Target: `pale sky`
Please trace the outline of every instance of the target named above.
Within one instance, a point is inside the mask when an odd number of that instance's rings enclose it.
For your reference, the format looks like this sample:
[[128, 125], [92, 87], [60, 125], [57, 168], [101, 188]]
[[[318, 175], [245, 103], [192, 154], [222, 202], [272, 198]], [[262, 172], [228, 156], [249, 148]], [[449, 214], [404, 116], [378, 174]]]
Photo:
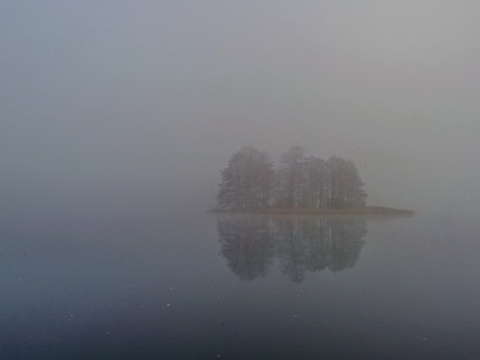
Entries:
[[333, 1], [119, 1], [0, 1], [0, 187], [4, 207], [46, 201], [52, 193], [67, 200], [103, 188], [126, 198], [154, 198], [169, 206], [184, 206], [188, 200], [200, 209], [214, 205], [220, 170], [240, 147], [248, 144], [269, 152], [275, 160], [292, 145], [304, 146], [307, 154], [321, 157], [340, 156], [354, 160], [366, 185], [369, 203], [425, 211], [460, 211], [479, 207], [480, 168], [477, 158], [480, 151], [480, 2], [474, 1]]

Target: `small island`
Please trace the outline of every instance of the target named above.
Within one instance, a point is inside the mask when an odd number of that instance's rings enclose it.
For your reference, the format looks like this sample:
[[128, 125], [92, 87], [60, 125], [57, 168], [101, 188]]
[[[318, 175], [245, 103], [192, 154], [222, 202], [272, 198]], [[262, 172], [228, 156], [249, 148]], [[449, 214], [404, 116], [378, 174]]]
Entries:
[[217, 207], [211, 212], [274, 214], [325, 215], [384, 215], [409, 216], [414, 214], [413, 210], [397, 209], [380, 206], [367, 206], [366, 201], [367, 195], [363, 188], [364, 184], [353, 161], [334, 156], [326, 160], [312, 156], [305, 157], [303, 147], [297, 146], [291, 147], [287, 153], [283, 154], [277, 167], [273, 162], [267, 152], [258, 150], [251, 146], [245, 146], [231, 157], [226, 168], [221, 171], [222, 179], [217, 197]]

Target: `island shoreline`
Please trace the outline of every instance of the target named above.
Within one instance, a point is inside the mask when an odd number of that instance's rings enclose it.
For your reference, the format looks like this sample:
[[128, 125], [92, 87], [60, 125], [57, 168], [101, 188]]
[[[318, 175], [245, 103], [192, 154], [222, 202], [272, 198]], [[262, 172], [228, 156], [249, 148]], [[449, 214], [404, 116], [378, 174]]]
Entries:
[[392, 208], [381, 206], [365, 206], [365, 207], [337, 209], [319, 208], [284, 208], [274, 207], [254, 209], [235, 209], [215, 208], [208, 211], [214, 213], [245, 214], [284, 215], [317, 215], [321, 216], [328, 215], [356, 215], [363, 216], [367, 215], [384, 216], [413, 216], [415, 212], [413, 210]]

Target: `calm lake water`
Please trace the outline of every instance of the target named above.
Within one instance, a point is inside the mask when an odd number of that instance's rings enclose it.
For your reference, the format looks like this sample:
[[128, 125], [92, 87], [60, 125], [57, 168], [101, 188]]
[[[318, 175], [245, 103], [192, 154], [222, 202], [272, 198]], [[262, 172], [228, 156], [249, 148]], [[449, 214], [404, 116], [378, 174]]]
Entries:
[[58, 212], [54, 214], [5, 214], [1, 221], [0, 258], [0, 353], [2, 359], [373, 359], [478, 359], [480, 355], [480, 259], [479, 222], [474, 219], [424, 214], [406, 218], [283, 217], [215, 215], [202, 212], [166, 213], [149, 209], [111, 212], [105, 210], [97, 213]]

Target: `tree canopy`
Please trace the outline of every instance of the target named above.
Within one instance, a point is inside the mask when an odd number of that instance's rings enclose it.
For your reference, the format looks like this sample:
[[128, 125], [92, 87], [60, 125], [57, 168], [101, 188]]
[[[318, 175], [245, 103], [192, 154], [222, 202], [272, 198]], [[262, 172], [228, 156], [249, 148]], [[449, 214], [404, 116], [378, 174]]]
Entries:
[[246, 209], [254, 209], [269, 206], [273, 187], [274, 177], [274, 165], [265, 151], [259, 151], [252, 146], [244, 147], [232, 156], [227, 166], [222, 172], [222, 181], [219, 187], [219, 192], [217, 196], [218, 205], [225, 208]]
[[257, 209], [269, 207], [339, 209], [365, 206], [367, 194], [362, 188], [364, 184], [361, 179], [358, 170], [352, 161], [333, 156], [326, 160], [312, 156], [305, 157], [303, 147], [299, 146], [292, 147], [280, 157], [279, 165], [275, 166], [267, 152], [258, 150], [250, 145], [242, 148], [230, 158], [227, 167], [221, 171], [222, 179], [217, 197], [218, 207], [235, 210], [246, 209]]

